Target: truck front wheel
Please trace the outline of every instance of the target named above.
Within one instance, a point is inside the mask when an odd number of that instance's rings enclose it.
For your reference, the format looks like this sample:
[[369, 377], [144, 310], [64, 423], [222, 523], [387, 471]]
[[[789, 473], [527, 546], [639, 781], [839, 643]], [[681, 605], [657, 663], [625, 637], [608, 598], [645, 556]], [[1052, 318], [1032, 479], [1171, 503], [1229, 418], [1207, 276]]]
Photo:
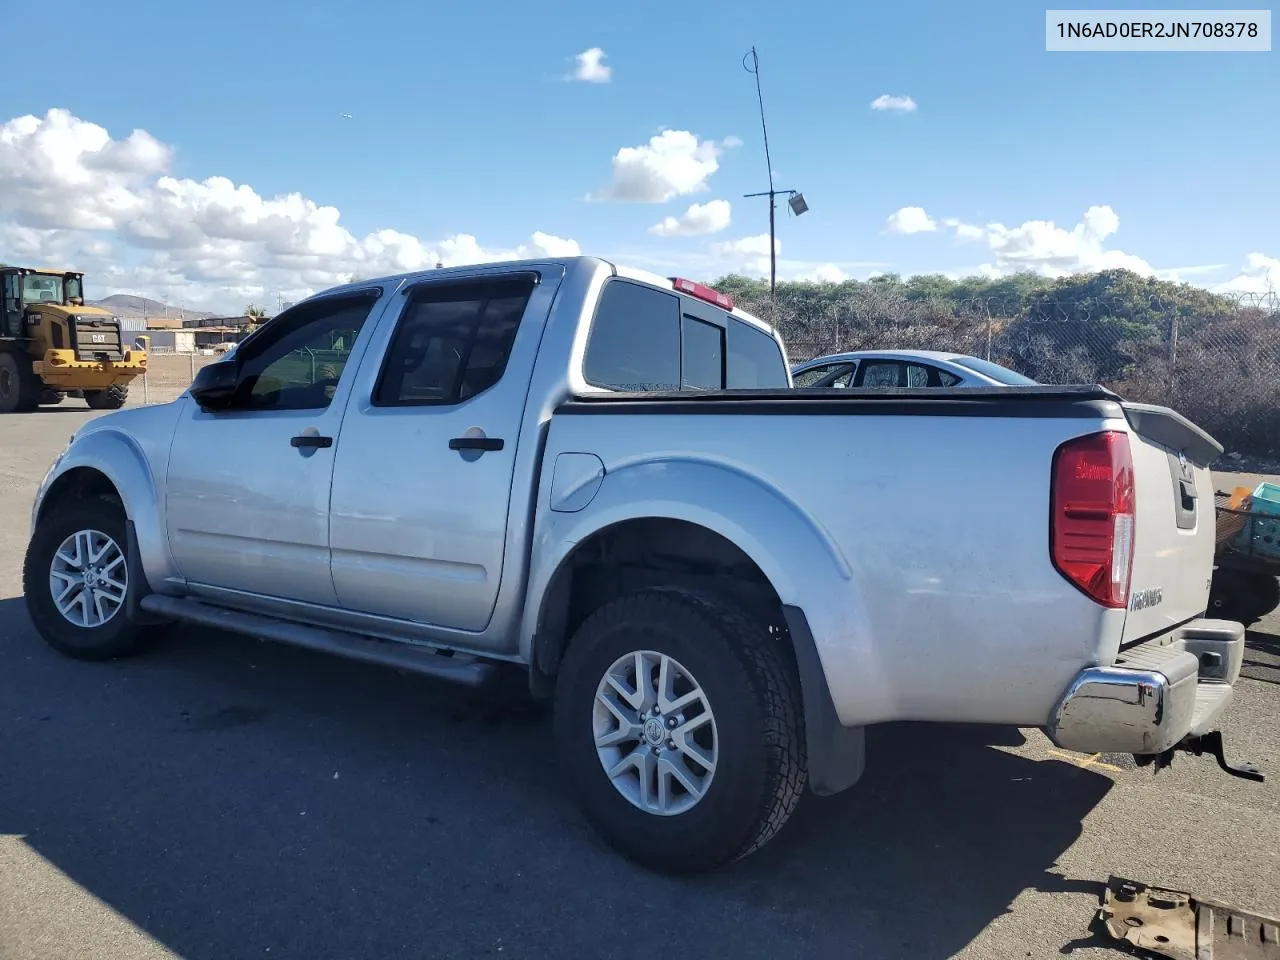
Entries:
[[649, 868], [677, 874], [704, 871], [758, 850], [781, 829], [799, 802], [807, 777], [799, 683], [793, 660], [756, 617], [721, 598], [677, 588], [652, 588], [609, 601], [587, 618], [572, 638], [558, 675], [555, 708], [556, 738], [565, 772], [589, 821], [609, 845]]
[[126, 656], [144, 647], [156, 628], [140, 626], [129, 619], [126, 608], [130, 591], [137, 585], [130, 583], [124, 510], [114, 501], [97, 498], [57, 506], [38, 521], [27, 550], [23, 570], [23, 589], [28, 612], [40, 636], [56, 650], [75, 659], [102, 660]]

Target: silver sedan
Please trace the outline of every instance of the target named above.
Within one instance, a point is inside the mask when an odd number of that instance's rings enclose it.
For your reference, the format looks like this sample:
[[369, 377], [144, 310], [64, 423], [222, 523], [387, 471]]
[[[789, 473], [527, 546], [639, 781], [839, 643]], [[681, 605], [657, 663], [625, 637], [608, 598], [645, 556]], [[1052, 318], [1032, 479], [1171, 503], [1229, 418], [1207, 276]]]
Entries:
[[798, 388], [840, 388], [953, 387], [958, 388], [1033, 385], [1038, 382], [1004, 366], [973, 356], [947, 352], [920, 350], [888, 350], [884, 351], [860, 351], [827, 355], [795, 365], [791, 371], [794, 386]]

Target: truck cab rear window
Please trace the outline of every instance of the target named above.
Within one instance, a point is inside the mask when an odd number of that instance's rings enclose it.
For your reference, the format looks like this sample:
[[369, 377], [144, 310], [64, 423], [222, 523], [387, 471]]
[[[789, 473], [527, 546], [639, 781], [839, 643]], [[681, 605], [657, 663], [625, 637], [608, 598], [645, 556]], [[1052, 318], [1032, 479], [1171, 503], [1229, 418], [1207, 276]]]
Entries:
[[678, 296], [622, 280], [610, 280], [605, 283], [597, 307], [584, 361], [584, 375], [589, 384], [613, 390], [630, 392], [674, 390], [679, 388], [680, 332], [680, 310]]
[[728, 325], [728, 342], [727, 387], [760, 389], [785, 388], [789, 387], [787, 367], [781, 349], [773, 337], [739, 320], [731, 318]]
[[682, 320], [681, 365], [681, 388], [693, 390], [718, 390], [724, 387], [724, 330], [719, 326], [685, 315]]
[[611, 279], [605, 283], [598, 303], [586, 351], [583, 374], [590, 385], [618, 391], [716, 390], [726, 388], [788, 388], [788, 373], [782, 351], [774, 338], [729, 314], [704, 303], [625, 280]]

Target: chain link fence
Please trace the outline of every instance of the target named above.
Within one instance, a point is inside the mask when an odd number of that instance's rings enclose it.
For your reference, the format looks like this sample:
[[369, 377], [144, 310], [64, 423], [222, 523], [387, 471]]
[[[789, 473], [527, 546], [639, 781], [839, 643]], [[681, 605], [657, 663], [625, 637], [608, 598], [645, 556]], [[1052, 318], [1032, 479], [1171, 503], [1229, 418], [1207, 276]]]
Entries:
[[822, 303], [747, 298], [740, 306], [779, 328], [793, 363], [837, 352], [871, 349], [928, 349], [970, 354], [1007, 366], [1046, 384], [1093, 383], [1103, 384], [1130, 400], [1169, 405], [1213, 434], [1228, 450], [1257, 455], [1280, 454], [1280, 297], [1274, 294], [1202, 298], [1146, 296], [1050, 298], [1046, 296], [933, 300], [903, 297], [897, 290], [882, 291], [869, 284], [854, 295]]

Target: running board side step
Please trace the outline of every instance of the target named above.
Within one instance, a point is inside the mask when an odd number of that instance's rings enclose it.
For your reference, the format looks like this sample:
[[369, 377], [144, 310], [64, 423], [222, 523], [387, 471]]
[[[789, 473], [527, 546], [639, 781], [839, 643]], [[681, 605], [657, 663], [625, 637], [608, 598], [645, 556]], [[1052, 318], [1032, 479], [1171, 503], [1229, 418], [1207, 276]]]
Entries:
[[196, 600], [152, 593], [142, 598], [139, 605], [145, 611], [167, 618], [211, 627], [360, 661], [381, 665], [476, 688], [486, 684], [497, 672], [497, 665], [459, 655], [455, 656], [421, 645], [401, 643], [349, 632], [312, 626], [219, 607]]

